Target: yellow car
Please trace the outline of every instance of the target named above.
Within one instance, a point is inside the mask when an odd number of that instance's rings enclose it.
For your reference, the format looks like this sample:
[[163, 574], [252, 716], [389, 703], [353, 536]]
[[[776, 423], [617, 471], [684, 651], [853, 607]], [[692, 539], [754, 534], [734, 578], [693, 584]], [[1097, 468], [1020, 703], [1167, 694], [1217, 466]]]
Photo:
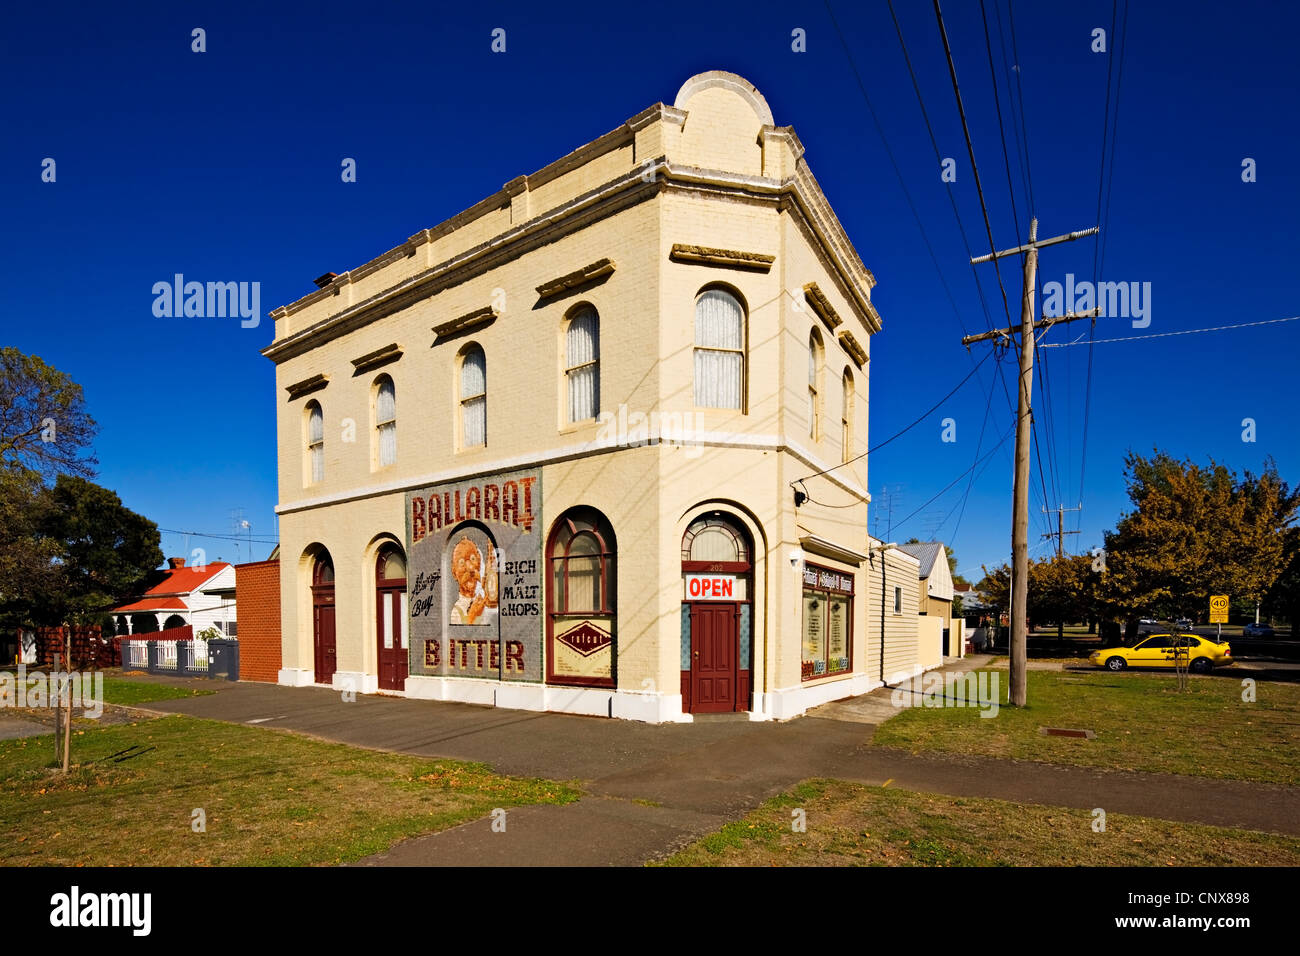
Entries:
[[1145, 637], [1132, 647], [1104, 648], [1093, 652], [1088, 659], [1092, 664], [1119, 672], [1129, 667], [1149, 667], [1172, 668], [1177, 662], [1176, 654], [1188, 661], [1189, 670], [1198, 673], [1209, 673], [1214, 667], [1229, 666], [1235, 663], [1228, 643], [1191, 634], [1156, 634]]

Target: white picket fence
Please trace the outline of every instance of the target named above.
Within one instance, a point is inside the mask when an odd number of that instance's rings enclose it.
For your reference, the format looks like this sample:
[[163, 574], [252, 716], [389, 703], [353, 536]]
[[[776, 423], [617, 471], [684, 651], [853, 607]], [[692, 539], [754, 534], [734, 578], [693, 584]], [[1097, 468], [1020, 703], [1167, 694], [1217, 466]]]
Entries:
[[147, 641], [143, 640], [123, 639], [121, 643], [122, 657], [122, 669], [127, 670], [146, 670], [148, 666], [148, 654]]
[[175, 670], [177, 667], [177, 641], [158, 641], [156, 645], [158, 650], [157, 657], [157, 665], [160, 670]]

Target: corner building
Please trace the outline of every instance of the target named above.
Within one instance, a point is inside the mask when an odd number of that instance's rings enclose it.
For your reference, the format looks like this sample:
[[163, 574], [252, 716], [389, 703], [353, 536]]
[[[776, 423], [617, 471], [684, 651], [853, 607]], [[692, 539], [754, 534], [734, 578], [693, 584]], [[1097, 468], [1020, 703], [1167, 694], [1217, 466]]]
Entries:
[[792, 127], [778, 127], [758, 90], [733, 73], [711, 72], [689, 78], [671, 106], [656, 103], [612, 131], [349, 273], [320, 277], [317, 291], [274, 312], [275, 339], [262, 353], [276, 364], [283, 683], [662, 722], [704, 713], [747, 712], [755, 719], [786, 718], [913, 670], [916, 568], [904, 554], [874, 551], [867, 529], [866, 459], [867, 431], [870, 338], [881, 326], [869, 296], [874, 283], [810, 172]]

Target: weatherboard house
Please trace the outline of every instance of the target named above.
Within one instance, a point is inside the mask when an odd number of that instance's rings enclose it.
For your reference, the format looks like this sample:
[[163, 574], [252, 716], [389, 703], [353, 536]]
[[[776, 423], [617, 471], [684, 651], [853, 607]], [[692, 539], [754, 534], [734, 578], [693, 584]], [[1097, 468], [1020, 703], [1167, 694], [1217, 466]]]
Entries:
[[117, 634], [126, 635], [140, 631], [142, 623], [147, 620], [154, 626], [147, 628], [149, 632], [192, 625], [195, 633], [208, 628], [215, 628], [224, 635], [235, 636], [237, 628], [234, 566], [220, 561], [187, 567], [184, 557], [168, 558], [168, 565], [160, 580], [136, 599], [114, 609], [111, 613], [115, 618]]
[[724, 711], [778, 720], [879, 685], [885, 676], [917, 672], [917, 560], [867, 535], [867, 434], [870, 339], [882, 326], [870, 296], [874, 282], [814, 178], [792, 127], [777, 126], [760, 92], [734, 73], [708, 72], [687, 79], [671, 106], [657, 103], [605, 134], [348, 273], [322, 275], [314, 292], [274, 311], [275, 337], [262, 353], [275, 363], [281, 563], [281, 683], [664, 722]]

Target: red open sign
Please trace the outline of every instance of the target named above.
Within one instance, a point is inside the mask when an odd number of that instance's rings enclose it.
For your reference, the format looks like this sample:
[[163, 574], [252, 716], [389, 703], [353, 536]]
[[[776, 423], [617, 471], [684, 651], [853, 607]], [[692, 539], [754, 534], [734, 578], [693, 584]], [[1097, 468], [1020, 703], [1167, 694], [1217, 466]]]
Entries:
[[742, 600], [737, 587], [737, 578], [732, 575], [702, 574], [686, 575], [686, 599], [694, 601], [725, 601]]

